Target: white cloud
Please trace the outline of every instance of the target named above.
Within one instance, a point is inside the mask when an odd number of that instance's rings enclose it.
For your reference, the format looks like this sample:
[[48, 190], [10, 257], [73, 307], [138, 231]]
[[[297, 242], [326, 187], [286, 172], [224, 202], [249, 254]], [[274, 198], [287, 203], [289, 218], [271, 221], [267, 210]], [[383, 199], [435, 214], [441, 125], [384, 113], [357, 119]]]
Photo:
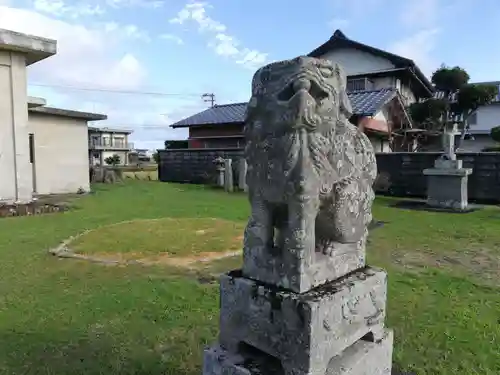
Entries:
[[432, 53], [436, 45], [438, 33], [441, 31], [437, 28], [427, 29], [421, 30], [410, 36], [397, 41], [388, 47], [389, 51], [407, 58], [414, 60], [424, 73], [428, 76], [437, 68], [437, 61], [433, 58]]
[[132, 24], [125, 25], [121, 25], [115, 22], [107, 22], [102, 25], [103, 30], [107, 33], [112, 34], [112, 37], [116, 39], [137, 40], [144, 42], [150, 42], [151, 40], [150, 36], [146, 31], [142, 30], [137, 26]]
[[407, 27], [418, 27], [420, 28], [435, 25], [439, 15], [440, 5], [440, 0], [409, 0], [403, 4], [405, 4], [400, 16], [400, 22]]
[[184, 44], [183, 40], [179, 37], [175, 35], [171, 34], [164, 34], [160, 35], [161, 40], [162, 39], [171, 41], [179, 45], [180, 45]]
[[206, 10], [213, 7], [207, 3], [203, 2], [193, 2], [185, 5], [185, 7], [178, 12], [177, 16], [169, 21], [171, 23], [178, 24], [182, 24], [187, 21], [191, 20], [195, 21], [198, 25], [200, 31], [224, 32], [226, 30], [226, 26], [206, 15]]
[[195, 24], [200, 32], [209, 35], [208, 46], [213, 49], [216, 54], [233, 59], [236, 63], [253, 70], [261, 66], [267, 62], [268, 54], [242, 46], [241, 42], [227, 32], [227, 27], [222, 23], [214, 19], [207, 15], [207, 10], [213, 7], [209, 4], [204, 2], [194, 2], [186, 4], [178, 13], [177, 16], [168, 22], [182, 25], [190, 22]]
[[[93, 26], [74, 20], [70, 23], [47, 15], [38, 11], [0, 6], [0, 27], [20, 32], [49, 38], [57, 40], [58, 46], [57, 54], [30, 66], [28, 72], [31, 83], [42, 83], [50, 87], [29, 86], [30, 95], [45, 97], [50, 106], [108, 114], [109, 121], [96, 123], [96, 125], [118, 126], [127, 125], [134, 128], [136, 134], [131, 138], [140, 144], [145, 141], [160, 147], [165, 139], [172, 136], [182, 136], [177, 134], [172, 135], [172, 130], [165, 124], [171, 119], [160, 116], [168, 107], [177, 105], [170, 100], [156, 101], [154, 97], [146, 95], [130, 95], [70, 89], [71, 87], [96, 88], [107, 90], [135, 91], [144, 90], [148, 82], [148, 73], [146, 68], [130, 48], [130, 41], [139, 39], [143, 41], [146, 34], [134, 25], [121, 25], [115, 22], [99, 23]], [[162, 125], [153, 128], [144, 126], [148, 124]]]
[[350, 21], [348, 19], [340, 18], [335, 18], [328, 22], [328, 27], [331, 29], [339, 29], [346, 28], [350, 25]]
[[433, 57], [440, 33], [446, 26], [446, 17], [452, 17], [461, 7], [459, 3], [463, 0], [408, 0], [404, 2], [399, 2], [402, 6], [399, 13], [399, 22], [408, 30], [412, 33], [394, 42], [388, 49], [392, 52], [414, 60], [424, 73], [429, 76], [437, 69], [439, 62]]
[[222, 33], [218, 33], [212, 41], [209, 42], [209, 46], [212, 47], [217, 54], [223, 56], [237, 56], [240, 52], [237, 47], [239, 43], [232, 37]]
[[[30, 76], [33, 80], [62, 85], [93, 86], [131, 89], [139, 87], [144, 81], [147, 75], [146, 70], [134, 55], [119, 48], [120, 39], [127, 35], [133, 37], [137, 29], [126, 26], [122, 29], [90, 28], [80, 24], [72, 24], [59, 20], [53, 19], [39, 13], [24, 9], [11, 8], [3, 6], [0, 10], [0, 24], [5, 28], [24, 33], [45, 37], [57, 40], [58, 46], [58, 54], [33, 65], [29, 70]], [[125, 34], [121, 31], [125, 30]]]
[[34, 0], [33, 5], [34, 9], [38, 11], [56, 16], [66, 16], [72, 18], [77, 18], [83, 16], [99, 16], [104, 14], [105, 12], [104, 8], [98, 4], [94, 5], [86, 3], [80, 3], [73, 5], [69, 5], [62, 0]]
[[380, 6], [386, 6], [390, 7], [390, 5], [384, 4], [385, 0], [353, 0], [349, 1], [343, 0], [333, 0], [328, 3], [333, 12], [336, 14], [340, 12], [348, 14], [351, 16], [355, 17], [368, 11]]
[[[164, 5], [164, 1], [160, 0], [72, 0], [33, 0], [32, 5], [35, 10], [43, 13], [58, 17], [63, 17], [75, 19], [80, 17], [97, 16], [102, 16], [108, 9], [131, 8], [135, 7], [156, 9], [161, 7]], [[10, 1], [6, 0], [0, 0], [0, 5], [5, 5], [14, 4]]]
[[135, 7], [140, 7], [157, 9], [163, 6], [165, 2], [161, 0], [105, 0], [105, 3], [109, 6], [114, 8]]

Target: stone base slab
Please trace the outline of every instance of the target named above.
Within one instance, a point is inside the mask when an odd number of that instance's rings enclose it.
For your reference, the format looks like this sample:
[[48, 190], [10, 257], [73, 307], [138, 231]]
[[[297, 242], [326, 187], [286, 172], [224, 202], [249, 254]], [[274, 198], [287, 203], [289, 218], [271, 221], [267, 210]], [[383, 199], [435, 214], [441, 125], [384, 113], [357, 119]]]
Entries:
[[390, 375], [392, 364], [393, 334], [392, 330], [384, 330], [382, 337], [378, 342], [359, 340], [340, 354], [331, 358], [326, 369], [305, 372], [289, 366], [284, 366], [275, 358], [248, 347], [241, 350], [237, 353], [232, 353], [217, 345], [205, 350], [203, 366], [203, 375]]
[[253, 280], [242, 277], [241, 271], [234, 271], [221, 276], [220, 287], [221, 302], [219, 343], [226, 349], [236, 354], [242, 342], [278, 359], [282, 364], [306, 373], [324, 372], [330, 358], [340, 353], [363, 337], [370, 338], [375, 341], [382, 337], [385, 317], [387, 289], [387, 276], [384, 270], [368, 267], [356, 271], [343, 278], [302, 294], [277, 289]]
[[244, 249], [243, 256], [243, 276], [299, 293], [302, 293], [344, 276], [358, 269], [365, 267], [365, 257], [366, 253], [364, 245], [356, 243], [344, 244], [338, 243], [333, 251], [327, 255], [316, 251], [310, 261], [304, 258], [296, 259], [292, 257], [287, 258], [284, 254], [274, 252], [262, 247], [258, 247], [250, 249]]
[[350, 347], [345, 350], [341, 355], [332, 358], [326, 371], [326, 375], [391, 375], [392, 363], [393, 341], [393, 331], [386, 329], [383, 338], [378, 342], [372, 342], [360, 340]]
[[467, 190], [468, 180], [467, 176], [433, 175], [428, 175], [427, 179], [428, 183], [427, 194], [427, 204], [431, 207], [438, 207], [449, 208], [459, 210], [463, 210], [467, 208], [468, 202], [468, 194]]

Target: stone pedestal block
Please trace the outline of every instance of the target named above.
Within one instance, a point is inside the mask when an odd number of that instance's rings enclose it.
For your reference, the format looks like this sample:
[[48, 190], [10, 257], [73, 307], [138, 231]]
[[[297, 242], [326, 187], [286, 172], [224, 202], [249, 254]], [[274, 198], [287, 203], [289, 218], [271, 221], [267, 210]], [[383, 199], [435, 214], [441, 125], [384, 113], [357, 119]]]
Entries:
[[242, 346], [238, 353], [232, 353], [217, 345], [205, 350], [204, 354], [203, 375], [210, 375], [390, 375], [392, 366], [393, 330], [384, 330], [381, 339], [374, 342], [361, 339], [338, 355], [331, 358], [325, 371], [305, 372], [282, 365], [279, 360], [249, 347]]
[[303, 257], [295, 253], [290, 252], [270, 251], [266, 248], [262, 247], [245, 248], [243, 255], [243, 275], [246, 277], [301, 293], [326, 283], [337, 279], [365, 266], [365, 248], [357, 243], [350, 244], [339, 244], [336, 252], [328, 255], [317, 252], [307, 257]]
[[224, 180], [224, 187], [225, 191], [229, 192], [233, 192], [234, 191], [233, 172], [232, 163], [232, 159], [224, 159], [224, 169], [225, 173]]
[[423, 172], [427, 177], [428, 186], [427, 189], [427, 204], [432, 207], [441, 208], [446, 208], [456, 210], [465, 210], [468, 205], [468, 175], [472, 174], [472, 169], [462, 168], [462, 160], [450, 160], [436, 159], [434, 168], [425, 169]]
[[385, 313], [387, 286], [387, 277], [384, 271], [370, 267], [366, 267], [340, 279], [305, 293], [300, 294], [276, 289], [243, 277], [236, 271], [221, 277], [221, 303], [219, 344], [230, 352], [237, 353], [239, 346], [243, 343], [266, 353], [279, 360], [283, 366], [293, 368], [305, 374], [324, 373], [331, 358], [340, 353], [363, 337], [378, 341], [382, 338]]
[[248, 187], [246, 183], [246, 178], [248, 166], [246, 161], [243, 157], [239, 160], [238, 177], [238, 186], [240, 190], [242, 190], [246, 192], [248, 191]]

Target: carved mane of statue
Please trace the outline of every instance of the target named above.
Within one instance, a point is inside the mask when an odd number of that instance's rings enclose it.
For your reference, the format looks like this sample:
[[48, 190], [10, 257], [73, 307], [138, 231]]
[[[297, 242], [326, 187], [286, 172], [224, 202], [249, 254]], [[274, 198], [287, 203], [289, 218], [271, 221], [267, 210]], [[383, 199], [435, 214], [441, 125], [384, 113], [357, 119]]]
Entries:
[[342, 67], [328, 60], [305, 57], [298, 58], [269, 64], [256, 72], [252, 82], [252, 96], [248, 106], [245, 125], [246, 148], [245, 155], [248, 165], [247, 180], [251, 210], [251, 215], [245, 231], [245, 252], [258, 248], [281, 253], [292, 253], [297, 257], [306, 256], [310, 251], [334, 256], [346, 251], [345, 244], [354, 245], [355, 249], [364, 248], [374, 195], [372, 188], [377, 172], [374, 150], [371, 143], [365, 134], [348, 121], [353, 112], [346, 91], [346, 77]]

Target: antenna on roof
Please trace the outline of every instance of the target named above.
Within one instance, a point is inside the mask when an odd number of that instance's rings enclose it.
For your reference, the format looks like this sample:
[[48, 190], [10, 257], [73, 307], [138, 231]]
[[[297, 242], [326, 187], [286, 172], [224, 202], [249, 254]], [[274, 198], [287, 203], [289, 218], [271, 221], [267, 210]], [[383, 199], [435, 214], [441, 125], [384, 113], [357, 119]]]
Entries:
[[202, 95], [202, 100], [203, 98], [204, 102], [210, 102], [212, 109], [215, 105], [215, 94], [213, 93], [206, 93]]

